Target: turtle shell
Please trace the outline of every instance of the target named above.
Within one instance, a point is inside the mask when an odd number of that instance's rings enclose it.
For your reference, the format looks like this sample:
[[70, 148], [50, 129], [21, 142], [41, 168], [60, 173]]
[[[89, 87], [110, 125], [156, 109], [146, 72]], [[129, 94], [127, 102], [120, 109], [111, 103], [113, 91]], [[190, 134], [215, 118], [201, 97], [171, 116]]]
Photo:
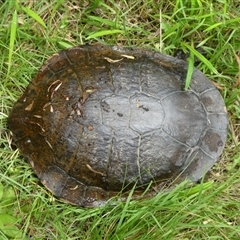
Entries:
[[57, 197], [73, 204], [88, 207], [100, 206], [121, 191], [127, 191], [135, 186], [137, 195], [142, 193], [151, 181], [157, 187], [163, 182], [175, 180], [181, 181], [185, 179], [189, 179], [195, 182], [201, 179], [217, 160], [224, 147], [227, 135], [228, 119], [223, 99], [217, 89], [199, 70], [195, 69], [193, 73], [190, 87], [187, 91], [183, 91], [187, 68], [185, 61], [156, 52], [139, 49], [124, 48], [97, 44], [80, 46], [61, 51], [50, 58], [26, 89], [23, 95], [13, 107], [8, 120], [8, 125], [13, 134], [13, 139], [22, 154], [30, 163], [36, 174], [44, 185]]

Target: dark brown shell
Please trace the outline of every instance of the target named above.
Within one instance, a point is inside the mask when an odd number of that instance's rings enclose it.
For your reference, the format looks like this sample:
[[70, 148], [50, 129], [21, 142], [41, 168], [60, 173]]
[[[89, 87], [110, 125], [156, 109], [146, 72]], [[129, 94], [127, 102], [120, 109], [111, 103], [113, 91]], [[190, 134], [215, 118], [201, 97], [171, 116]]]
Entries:
[[152, 180], [157, 185], [176, 178], [180, 181], [186, 178], [197, 182], [213, 165], [221, 153], [225, 144], [227, 133], [228, 119], [224, 103], [220, 94], [211, 82], [199, 71], [195, 69], [192, 78], [191, 86], [187, 92], [183, 90], [187, 67], [186, 62], [157, 52], [99, 45], [86, 45], [65, 50], [54, 55], [41, 69], [37, 75], [29, 85], [23, 95], [13, 107], [8, 120], [9, 127], [13, 134], [13, 138], [20, 151], [29, 161], [37, 175], [45, 186], [56, 196], [73, 204], [90, 207], [102, 205], [111, 197], [115, 195], [123, 189], [128, 190], [136, 184], [139, 195]]

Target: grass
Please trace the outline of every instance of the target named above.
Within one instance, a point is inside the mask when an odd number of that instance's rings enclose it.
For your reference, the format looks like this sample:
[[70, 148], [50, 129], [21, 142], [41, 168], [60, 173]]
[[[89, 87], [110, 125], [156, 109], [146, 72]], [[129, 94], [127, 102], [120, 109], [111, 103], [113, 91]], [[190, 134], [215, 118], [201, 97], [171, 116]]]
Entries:
[[[239, 149], [240, 127], [240, 94], [239, 67], [235, 55], [240, 55], [240, 33], [239, 0], [224, 0], [218, 1], [204, 0], [184, 1], [186, 0], [154, 1], [149, 0], [109, 1], [96, 0], [92, 1], [43, 1], [0, 1], [0, 50], [1, 54], [0, 65], [0, 93], [1, 97], [0, 128], [0, 239], [112, 239], [116, 240], [147, 239], [236, 239], [240, 239], [240, 178], [240, 153]], [[81, 44], [95, 42], [145, 48], [163, 52], [173, 56], [180, 50], [195, 57], [195, 65], [215, 83], [224, 98], [229, 114], [230, 123], [228, 141], [220, 160], [212, 169], [209, 181], [188, 189], [184, 182], [168, 193], [160, 193], [153, 198], [141, 201], [129, 201], [112, 206], [111, 204], [101, 208], [91, 209], [84, 209], [65, 204], [57, 200], [39, 184], [28, 163], [24, 162], [17, 150], [12, 148], [11, 137], [6, 125], [8, 114], [14, 102], [18, 99], [41, 65], [51, 54], [64, 48]], [[196, 48], [204, 49], [203, 53]]]

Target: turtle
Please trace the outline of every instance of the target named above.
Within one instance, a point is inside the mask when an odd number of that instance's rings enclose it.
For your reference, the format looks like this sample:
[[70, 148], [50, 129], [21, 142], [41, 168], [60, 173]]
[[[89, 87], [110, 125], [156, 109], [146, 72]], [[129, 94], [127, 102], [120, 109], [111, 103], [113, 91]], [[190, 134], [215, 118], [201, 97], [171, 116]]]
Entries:
[[14, 105], [9, 115], [8, 126], [12, 134], [13, 140], [20, 152], [29, 163], [42, 184], [57, 198], [65, 202], [82, 207], [97, 207], [105, 205], [109, 200], [121, 193], [126, 195], [130, 190], [134, 189], [133, 196], [140, 198], [147, 189], [148, 196], [154, 196], [160, 191], [163, 184], [169, 184], [174, 181], [178, 184], [185, 180], [195, 183], [201, 180], [217, 161], [223, 150], [226, 141], [228, 129], [228, 116], [223, 98], [215, 86], [202, 72], [195, 68], [193, 72], [190, 86], [186, 91], [184, 87], [188, 65], [186, 61], [151, 50], [99, 44], [86, 44], [63, 50], [55, 54], [42, 66], [21, 97]]

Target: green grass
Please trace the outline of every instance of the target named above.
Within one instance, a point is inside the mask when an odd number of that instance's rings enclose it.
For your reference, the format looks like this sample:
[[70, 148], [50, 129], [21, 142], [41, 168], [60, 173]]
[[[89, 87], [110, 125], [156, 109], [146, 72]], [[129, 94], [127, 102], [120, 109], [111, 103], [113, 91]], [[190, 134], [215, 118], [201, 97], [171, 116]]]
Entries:
[[[96, 0], [90, 4], [86, 1], [27, 1], [0, 1], [0, 97], [1, 105], [0, 118], [0, 239], [109, 239], [113, 240], [150, 239], [178, 239], [182, 240], [193, 239], [240, 239], [240, 167], [240, 148], [240, 85], [238, 81], [239, 69], [235, 55], [240, 56], [240, 22], [239, 11], [240, 5], [238, 0], [209, 0], [143, 1], [139, 0], [119, 1], [110, 0], [106, 1]], [[16, 150], [12, 149], [11, 136], [6, 125], [8, 112], [46, 59], [55, 52], [65, 48], [81, 44], [95, 42], [145, 48], [173, 55], [179, 50], [189, 53], [197, 59], [197, 67], [215, 83], [224, 98], [229, 114], [230, 126], [227, 144], [219, 162], [212, 169], [209, 181], [188, 189], [184, 182], [168, 193], [161, 193], [153, 198], [141, 201], [129, 201], [94, 209], [84, 209], [61, 203], [39, 184], [29, 165]], [[206, 54], [196, 51], [197, 48], [202, 48]]]

